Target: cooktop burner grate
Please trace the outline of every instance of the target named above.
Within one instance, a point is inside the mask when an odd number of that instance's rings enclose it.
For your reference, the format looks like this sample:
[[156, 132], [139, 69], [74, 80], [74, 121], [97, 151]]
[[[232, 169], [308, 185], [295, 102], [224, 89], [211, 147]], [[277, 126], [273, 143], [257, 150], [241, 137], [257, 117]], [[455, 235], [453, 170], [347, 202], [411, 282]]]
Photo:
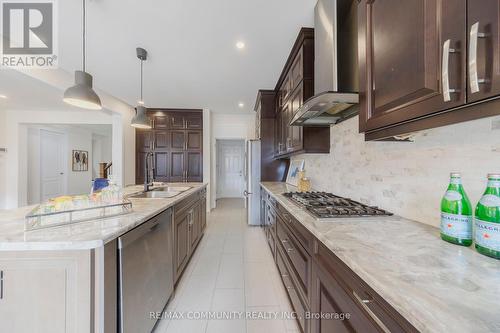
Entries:
[[325, 192], [291, 192], [283, 194], [288, 198], [300, 206], [304, 208], [317, 218], [357, 217], [374, 216], [393, 215], [393, 214], [377, 207], [368, 206], [350, 199], [341, 197]]

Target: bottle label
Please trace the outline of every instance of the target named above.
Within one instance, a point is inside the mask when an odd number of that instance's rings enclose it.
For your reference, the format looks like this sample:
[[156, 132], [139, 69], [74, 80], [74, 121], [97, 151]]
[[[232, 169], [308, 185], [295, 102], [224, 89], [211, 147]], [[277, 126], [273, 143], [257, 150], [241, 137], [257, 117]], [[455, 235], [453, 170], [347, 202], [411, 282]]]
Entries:
[[451, 214], [442, 212], [441, 215], [441, 232], [446, 235], [450, 237], [462, 239], [472, 239], [472, 216], [467, 216], [455, 214]]
[[493, 179], [488, 181], [488, 185], [486, 186], [491, 187], [500, 187], [500, 180], [495, 179], [494, 181]]
[[447, 201], [458, 201], [462, 200], [462, 196], [459, 192], [452, 190], [448, 190], [450, 191], [446, 191], [445, 196], [444, 196]]
[[496, 251], [500, 251], [500, 223], [495, 223], [483, 221], [476, 218], [475, 221], [475, 243], [479, 245], [488, 249]]
[[500, 205], [500, 197], [490, 194], [486, 194], [488, 195], [484, 195], [480, 200], [480, 202], [483, 206], [490, 207], [499, 207]]

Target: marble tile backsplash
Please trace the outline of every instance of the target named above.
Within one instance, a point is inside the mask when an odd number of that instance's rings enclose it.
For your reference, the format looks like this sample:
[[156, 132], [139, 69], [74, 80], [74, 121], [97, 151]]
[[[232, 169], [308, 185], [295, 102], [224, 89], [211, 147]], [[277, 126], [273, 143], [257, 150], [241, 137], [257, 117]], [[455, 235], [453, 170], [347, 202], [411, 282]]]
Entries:
[[414, 142], [364, 142], [364, 135], [358, 133], [358, 116], [331, 128], [331, 154], [304, 154], [293, 158], [305, 160], [306, 175], [311, 179], [313, 188], [330, 192], [357, 200], [370, 205], [375, 205], [404, 217], [439, 227], [440, 200], [449, 182], [449, 173], [453, 171], [461, 172], [465, 188], [474, 207], [485, 189], [487, 172], [500, 172], [500, 117], [488, 118], [420, 132], [415, 135]]

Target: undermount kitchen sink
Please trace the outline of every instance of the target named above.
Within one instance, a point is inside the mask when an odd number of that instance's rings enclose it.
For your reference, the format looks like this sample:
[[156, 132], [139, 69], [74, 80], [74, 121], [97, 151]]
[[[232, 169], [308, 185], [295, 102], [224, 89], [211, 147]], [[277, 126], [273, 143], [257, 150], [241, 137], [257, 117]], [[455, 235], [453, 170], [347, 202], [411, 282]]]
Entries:
[[149, 198], [156, 199], [167, 198], [171, 198], [176, 196], [180, 194], [182, 192], [176, 191], [171, 191], [164, 190], [160, 191], [158, 190], [154, 190], [156, 191], [143, 192], [133, 195], [132, 195], [128, 198]]
[[164, 186], [166, 187], [161, 187], [153, 189], [153, 191], [168, 192], [184, 192], [189, 190], [193, 187], [187, 186]]

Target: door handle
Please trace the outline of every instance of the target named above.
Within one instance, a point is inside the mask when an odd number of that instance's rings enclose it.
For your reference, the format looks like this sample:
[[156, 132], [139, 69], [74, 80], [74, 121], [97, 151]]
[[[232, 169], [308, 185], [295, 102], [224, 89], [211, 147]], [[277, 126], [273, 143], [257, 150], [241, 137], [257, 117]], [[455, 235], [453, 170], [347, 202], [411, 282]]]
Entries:
[[469, 38], [469, 61], [468, 65], [469, 73], [470, 87], [471, 93], [475, 93], [479, 92], [479, 84], [487, 83], [485, 79], [479, 79], [478, 76], [477, 61], [478, 39], [487, 37], [487, 34], [479, 32], [479, 22], [476, 22], [471, 26]]
[[245, 197], [249, 197], [247, 196], [253, 193], [246, 191], [248, 190], [244, 190], [243, 194], [244, 194]]
[[382, 331], [386, 333], [390, 333], [391, 332], [388, 328], [376, 314], [369, 308], [368, 304], [372, 302], [374, 300], [368, 299], [363, 299], [358, 295], [356, 291], [352, 291], [353, 295], [356, 300], [361, 306], [368, 314], [377, 324], [381, 329]]
[[0, 300], [3, 299], [4, 289], [4, 273], [2, 269], [0, 272]]
[[442, 78], [443, 94], [443, 98], [445, 102], [451, 101], [451, 93], [458, 93], [461, 91], [458, 89], [450, 89], [449, 82], [449, 57], [450, 53], [459, 53], [459, 51], [450, 47], [451, 40], [449, 39], [444, 42], [443, 46], [442, 55]]

